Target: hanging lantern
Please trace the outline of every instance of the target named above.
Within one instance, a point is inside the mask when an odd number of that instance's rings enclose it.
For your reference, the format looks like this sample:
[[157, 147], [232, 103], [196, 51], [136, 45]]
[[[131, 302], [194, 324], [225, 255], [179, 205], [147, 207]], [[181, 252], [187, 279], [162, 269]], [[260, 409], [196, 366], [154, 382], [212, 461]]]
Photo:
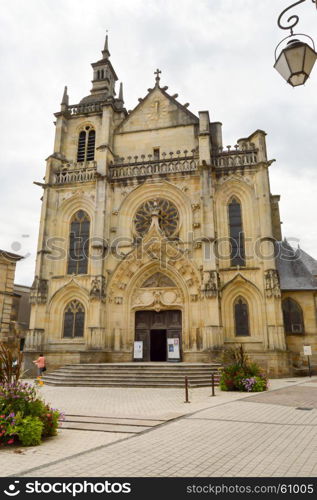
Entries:
[[[278, 18], [277, 25], [283, 30], [290, 30], [290, 35], [283, 39], [277, 46], [275, 50], [275, 62], [274, 67], [288, 83], [294, 87], [304, 84], [309, 77], [316, 60], [317, 56], [313, 39], [309, 36], [304, 34], [298, 34], [294, 33], [293, 28], [299, 23], [299, 17], [296, 13], [287, 18], [287, 20], [283, 20], [283, 16], [291, 9], [296, 6], [305, 2], [307, 0], [298, 0], [282, 11]], [[286, 39], [290, 39], [285, 47], [281, 52], [277, 59], [277, 49]], [[309, 39], [312, 46], [302, 41], [295, 38], [295, 36], [302, 36]], [[316, 7], [317, 9], [317, 0], [312, 0]]]
[[315, 50], [308, 45], [308, 44], [297, 39], [291, 39], [287, 44], [287, 45], [281, 52], [274, 65], [274, 67], [288, 83], [294, 87], [296, 86], [303, 85], [309, 77], [317, 57]]

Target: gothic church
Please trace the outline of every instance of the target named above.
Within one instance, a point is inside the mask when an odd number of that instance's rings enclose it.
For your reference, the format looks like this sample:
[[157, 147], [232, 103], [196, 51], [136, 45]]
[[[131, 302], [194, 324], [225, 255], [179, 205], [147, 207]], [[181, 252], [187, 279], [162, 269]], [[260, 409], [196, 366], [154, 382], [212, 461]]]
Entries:
[[43, 189], [43, 197], [35, 277], [31, 293], [32, 313], [25, 349], [26, 365], [30, 366], [37, 353], [44, 351], [50, 369], [69, 363], [143, 362], [207, 362], [215, 360], [224, 347], [243, 344], [250, 357], [261, 364], [272, 376], [289, 375], [302, 364], [302, 345], [307, 344], [317, 347], [317, 262], [301, 250], [294, 251], [286, 241], [282, 242], [278, 203], [279, 197], [270, 193], [269, 170], [271, 162], [267, 157], [265, 132], [257, 130], [248, 137], [239, 139], [234, 147], [223, 147], [221, 123], [210, 119], [208, 111], [202, 111], [195, 115], [162, 85], [160, 71], [155, 71], [155, 84], [132, 111], [125, 110], [122, 83], [117, 95], [115, 88], [118, 78], [111, 64], [107, 36], [101, 59], [93, 64], [92, 90], [77, 105], [70, 105], [66, 87], [60, 111], [56, 113], [54, 153], [48, 157], [44, 183], [38, 183]]

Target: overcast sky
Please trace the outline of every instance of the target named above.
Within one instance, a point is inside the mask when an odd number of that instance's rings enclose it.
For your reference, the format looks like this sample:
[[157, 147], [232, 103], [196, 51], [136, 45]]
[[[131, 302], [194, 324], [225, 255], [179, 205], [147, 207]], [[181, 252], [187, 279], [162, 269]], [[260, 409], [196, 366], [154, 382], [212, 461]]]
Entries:
[[[41, 188], [33, 185], [33, 181], [42, 181], [45, 169], [45, 158], [52, 153], [54, 134], [53, 113], [59, 110], [64, 85], [68, 85], [71, 104], [77, 103], [91, 88], [92, 70], [90, 64], [100, 58], [106, 30], [109, 30], [111, 60], [119, 78], [123, 82], [126, 109], [133, 109], [154, 81], [153, 71], [158, 67], [162, 70], [161, 85], [169, 85], [169, 93], [178, 93], [180, 103], [190, 102], [190, 111], [209, 110], [212, 121], [223, 122], [224, 145], [235, 144], [238, 138], [249, 136], [256, 128], [267, 131], [268, 157], [277, 161], [270, 167], [272, 193], [281, 195], [281, 217], [283, 221], [283, 236], [298, 239], [302, 248], [317, 258], [317, 238], [316, 229], [317, 195], [316, 141], [317, 135], [317, 64], [305, 86], [294, 89], [287, 85], [273, 68], [275, 46], [287, 33], [278, 29], [276, 22], [279, 13], [292, 2], [288, 0], [119, 0], [2, 0], [0, 13], [1, 87], [1, 169], [0, 173], [1, 205], [1, 237], [0, 248], [28, 256], [17, 265], [16, 282], [28, 285], [32, 283], [39, 225]], [[292, 10], [301, 15], [297, 32], [309, 34], [317, 41], [317, 10], [310, 0]]]

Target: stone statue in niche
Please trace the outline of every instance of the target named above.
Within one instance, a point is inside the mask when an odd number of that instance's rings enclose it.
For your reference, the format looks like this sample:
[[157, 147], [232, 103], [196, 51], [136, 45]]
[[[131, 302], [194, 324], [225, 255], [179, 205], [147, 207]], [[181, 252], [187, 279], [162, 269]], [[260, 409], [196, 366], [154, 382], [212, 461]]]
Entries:
[[219, 287], [219, 276], [217, 272], [218, 271], [204, 271], [203, 274], [201, 290], [206, 297], [208, 298], [215, 297], [218, 295]]
[[281, 296], [279, 277], [277, 270], [273, 269], [270, 269], [265, 272], [265, 285], [266, 293], [267, 297], [277, 297], [277, 298]]
[[48, 280], [40, 278], [36, 275], [31, 288], [30, 298], [30, 302], [33, 303], [45, 303], [47, 299], [48, 293]]
[[90, 296], [93, 299], [97, 299], [101, 300], [105, 298], [106, 294], [105, 291], [106, 281], [104, 276], [96, 276], [92, 281], [91, 285]]

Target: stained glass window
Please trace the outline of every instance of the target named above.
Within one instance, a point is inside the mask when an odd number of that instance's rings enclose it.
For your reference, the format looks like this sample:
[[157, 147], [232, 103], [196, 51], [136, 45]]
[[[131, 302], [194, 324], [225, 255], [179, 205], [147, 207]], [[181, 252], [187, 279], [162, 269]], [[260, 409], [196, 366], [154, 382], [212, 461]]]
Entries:
[[250, 335], [249, 328], [249, 319], [248, 306], [246, 302], [243, 298], [239, 297], [236, 301], [234, 305], [235, 327], [235, 336], [246, 336]]
[[303, 313], [301, 308], [297, 302], [290, 298], [283, 300], [282, 304], [284, 323], [285, 333], [290, 334], [300, 334], [304, 333], [304, 328]]
[[176, 231], [178, 226], [179, 216], [176, 206], [171, 202], [165, 199], [148, 200], [142, 204], [137, 211], [134, 218], [134, 222], [137, 233], [141, 236], [144, 236], [150, 227], [152, 219], [152, 214], [154, 209], [158, 210], [159, 216], [159, 226], [166, 236], [172, 236]]
[[68, 274], [87, 274], [88, 262], [89, 238], [90, 224], [90, 220], [88, 214], [82, 210], [75, 213], [71, 221], [70, 229], [69, 244], [68, 269]]
[[83, 305], [77, 300], [74, 300], [68, 304], [65, 310], [64, 315], [64, 320], [63, 337], [65, 338], [84, 337], [84, 326], [85, 314]]
[[231, 250], [230, 254], [232, 266], [244, 266], [245, 264], [244, 237], [242, 223], [242, 219], [241, 206], [239, 202], [234, 198], [228, 206], [229, 218], [229, 226], [230, 236]]

